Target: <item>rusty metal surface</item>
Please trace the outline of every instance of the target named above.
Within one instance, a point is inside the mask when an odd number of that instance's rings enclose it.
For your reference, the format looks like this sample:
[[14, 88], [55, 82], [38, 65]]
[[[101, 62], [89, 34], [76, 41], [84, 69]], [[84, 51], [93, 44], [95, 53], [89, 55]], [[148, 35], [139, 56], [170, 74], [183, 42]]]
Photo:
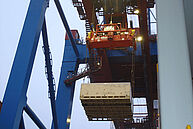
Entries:
[[[132, 67], [130, 63], [114, 63], [110, 62], [110, 65], [112, 73], [112, 78], [114, 82], [120, 82], [125, 81], [130, 82], [131, 80], [131, 73], [128, 71], [130, 71]], [[146, 90], [144, 78], [144, 68], [143, 63], [136, 63], [135, 66], [135, 84], [133, 97], [135, 98], [146, 97]], [[154, 74], [153, 79], [153, 89], [152, 87], [153, 93], [153, 99], [157, 99], [157, 82], [156, 67], [156, 63], [154, 63], [152, 67], [152, 70]]]
[[[99, 83], [100, 82], [112, 82], [112, 75], [110, 67], [109, 60], [106, 54], [106, 50], [104, 49], [99, 49], [97, 50], [98, 56], [102, 58], [102, 66], [100, 70], [98, 72], [90, 74], [90, 77], [89, 75], [91, 82]], [[91, 68], [93, 65], [92, 63], [94, 62], [90, 62], [89, 65]]]
[[[153, 121], [153, 90], [153, 81], [152, 66], [150, 52], [150, 45], [148, 33], [147, 13], [147, 11], [148, 5], [146, 0], [138, 0], [138, 7], [140, 12], [139, 17], [139, 24], [141, 33], [144, 39], [143, 41], [144, 47], [143, 51], [144, 61], [144, 73], [146, 89], [146, 95], [148, 111], [149, 118], [151, 122], [150, 121], [150, 125]], [[150, 126], [151, 128], [151, 125]]]
[[95, 24], [96, 26], [98, 23], [95, 11], [94, 10], [94, 5], [92, 0], [82, 0], [82, 4], [83, 3], [86, 14], [86, 18], [87, 18], [90, 24], [90, 27], [92, 23], [93, 24], [95, 28]]

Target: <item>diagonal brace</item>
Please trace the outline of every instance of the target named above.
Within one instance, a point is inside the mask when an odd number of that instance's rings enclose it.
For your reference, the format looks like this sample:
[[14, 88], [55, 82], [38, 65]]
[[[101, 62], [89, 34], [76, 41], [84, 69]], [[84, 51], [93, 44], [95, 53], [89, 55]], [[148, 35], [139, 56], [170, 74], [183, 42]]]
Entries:
[[56, 111], [55, 96], [55, 92], [54, 85], [55, 87], [54, 80], [52, 69], [51, 60], [49, 45], [48, 42], [48, 38], [46, 24], [45, 17], [44, 20], [42, 28], [42, 33], [43, 39], [44, 49], [45, 59], [47, 74], [46, 72], [47, 76], [49, 89], [49, 93], [51, 104], [53, 118], [54, 124], [55, 129], [58, 129], [57, 115]]
[[27, 104], [25, 108], [24, 106], [25, 113], [26, 112], [29, 116], [40, 129], [46, 129], [46, 128], [40, 120], [32, 110]]
[[67, 33], [72, 45], [74, 51], [76, 55], [76, 57], [79, 57], [79, 52], [76, 46], [76, 43], [73, 37], [71, 32], [67, 21], [63, 11], [62, 8], [61, 4], [60, 4], [59, 0], [54, 0], [55, 3], [58, 11], [62, 20], [62, 21]]

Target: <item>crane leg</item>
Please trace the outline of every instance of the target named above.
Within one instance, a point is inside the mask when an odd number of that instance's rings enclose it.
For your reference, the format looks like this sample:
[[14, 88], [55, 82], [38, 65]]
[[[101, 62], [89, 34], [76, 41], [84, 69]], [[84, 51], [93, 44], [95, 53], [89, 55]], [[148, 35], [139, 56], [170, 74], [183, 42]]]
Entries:
[[26, 106], [26, 102], [27, 98], [26, 95], [33, 65], [39, 39], [40, 32], [42, 28], [43, 21], [46, 9], [48, 4], [48, 0], [31, 0], [28, 10], [27, 14], [21, 35], [14, 60], [9, 78], [4, 96], [3, 101], [3, 106], [1, 110], [0, 119], [0, 125], [5, 129], [18, 129], [19, 127], [20, 122], [24, 106]]

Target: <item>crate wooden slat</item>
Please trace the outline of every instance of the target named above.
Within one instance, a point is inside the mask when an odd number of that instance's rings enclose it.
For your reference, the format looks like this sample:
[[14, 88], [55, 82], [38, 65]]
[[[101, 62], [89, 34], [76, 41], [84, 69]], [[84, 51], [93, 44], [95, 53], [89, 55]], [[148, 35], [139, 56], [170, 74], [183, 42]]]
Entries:
[[106, 120], [104, 121], [121, 120], [129, 120], [132, 116], [132, 97], [131, 92], [130, 83], [91, 83], [89, 84], [82, 84], [81, 88], [80, 99], [81, 101], [87, 116], [89, 120], [93, 121], [101, 121]]

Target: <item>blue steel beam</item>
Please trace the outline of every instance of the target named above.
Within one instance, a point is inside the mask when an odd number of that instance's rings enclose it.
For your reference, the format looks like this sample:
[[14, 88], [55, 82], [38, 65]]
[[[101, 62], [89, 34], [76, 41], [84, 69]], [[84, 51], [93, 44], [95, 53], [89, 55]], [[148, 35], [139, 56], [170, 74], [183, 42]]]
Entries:
[[[67, 123], [67, 119], [70, 119], [71, 115], [72, 105], [73, 101], [74, 91], [75, 83], [71, 83], [73, 84], [70, 86], [65, 85], [64, 80], [68, 75], [68, 71], [77, 71], [78, 67], [78, 61], [71, 61], [67, 62], [63, 61], [61, 70], [59, 86], [58, 87], [57, 97], [56, 101], [56, 105], [58, 121], [58, 125], [59, 129], [69, 129], [69, 127], [70, 123]], [[52, 127], [53, 129], [53, 126]]]
[[54, 0], [55, 3], [58, 11], [60, 15], [62, 21], [67, 33], [69, 38], [71, 42], [71, 44], [76, 55], [76, 57], [79, 57], [79, 52], [76, 46], [76, 44], [75, 40], [74, 40], [70, 29], [65, 16], [63, 11], [62, 8], [61, 4], [60, 4], [59, 0]]
[[150, 14], [151, 10], [152, 9], [148, 8], [148, 25], [149, 33], [147, 34], [151, 35], [151, 12]]
[[[72, 44], [71, 46], [70, 40], [66, 40], [65, 43], [64, 55], [63, 58], [61, 70], [59, 83], [58, 88], [56, 101], [56, 105], [58, 121], [58, 125], [59, 129], [69, 129], [70, 123], [71, 122], [67, 122], [67, 119], [70, 119], [71, 115], [72, 106], [73, 100], [75, 83], [74, 82], [71, 86], [67, 86], [64, 82], [65, 79], [67, 78], [69, 71], [74, 71], [75, 73], [77, 72], [79, 63], [83, 63], [85, 58], [86, 58], [86, 45], [76, 44], [77, 48], [80, 53], [81, 60], [78, 59], [73, 51]], [[54, 128], [52, 124], [52, 129]]]
[[40, 120], [32, 110], [27, 104], [25, 108], [24, 106], [25, 113], [26, 112], [28, 115], [40, 129], [46, 129], [46, 128]]
[[23, 109], [26, 105], [26, 101], [27, 99], [26, 94], [28, 87], [30, 77], [36, 52], [39, 39], [39, 37], [42, 27], [44, 17], [46, 9], [48, 5], [49, 0], [31, 0], [30, 3], [25, 21], [21, 35], [14, 60], [9, 78], [4, 96], [3, 101], [4, 102], [0, 115], [0, 127], [3, 127], [3, 129], [18, 129], [20, 124], [21, 116]]
[[52, 113], [54, 124], [55, 129], [58, 129], [57, 115], [56, 111], [55, 96], [55, 92], [54, 85], [55, 87], [53, 74], [52, 70], [51, 57], [50, 53], [51, 54], [49, 47], [48, 40], [47, 29], [46, 25], [46, 21], [44, 18], [44, 22], [42, 28], [43, 44], [44, 44], [43, 49], [44, 47], [45, 62], [46, 66], [47, 76], [49, 91], [49, 94], [50, 98], [49, 96], [51, 103]]

